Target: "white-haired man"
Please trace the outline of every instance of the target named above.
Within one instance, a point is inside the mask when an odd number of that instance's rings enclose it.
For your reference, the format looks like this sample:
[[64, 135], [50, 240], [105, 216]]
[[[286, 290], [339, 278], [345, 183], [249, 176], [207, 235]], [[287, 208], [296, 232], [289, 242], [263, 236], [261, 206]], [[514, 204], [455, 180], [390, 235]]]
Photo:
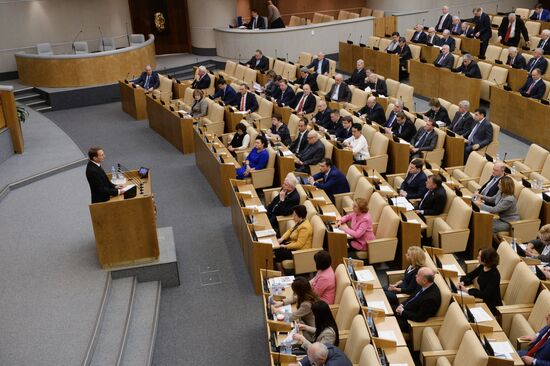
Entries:
[[195, 74], [195, 76], [191, 86], [194, 89], [208, 89], [210, 86], [210, 81], [211, 83], [210, 77], [208, 74], [206, 67], [201, 65], [197, 70]]
[[298, 363], [290, 364], [292, 366], [352, 366], [352, 364], [345, 354], [337, 347], [333, 345], [320, 343], [321, 342], [316, 342], [308, 347], [307, 356], [300, 360]]

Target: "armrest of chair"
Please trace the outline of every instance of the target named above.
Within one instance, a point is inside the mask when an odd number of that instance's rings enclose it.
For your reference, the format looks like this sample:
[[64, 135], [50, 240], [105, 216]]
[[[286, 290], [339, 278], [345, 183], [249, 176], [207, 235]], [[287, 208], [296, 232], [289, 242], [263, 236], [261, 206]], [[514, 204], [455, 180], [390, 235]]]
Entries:
[[392, 284], [395, 283], [403, 278], [405, 271], [406, 270], [397, 270], [393, 271], [386, 271], [386, 273], [388, 280], [388, 284]]
[[445, 171], [450, 175], [452, 175], [452, 172], [455, 170], [463, 170], [465, 166], [465, 165], [461, 166], [447, 167], [446, 166]]
[[411, 329], [409, 334], [411, 338], [414, 352], [420, 350], [420, 345], [424, 328], [431, 327], [435, 329], [440, 327], [443, 323], [444, 317], [433, 317], [423, 322], [416, 322], [409, 320], [407, 321]]
[[252, 183], [255, 188], [259, 188], [268, 187], [273, 185], [273, 181], [275, 170], [274, 168], [267, 168], [259, 170], [253, 171], [250, 173], [252, 181]]
[[268, 206], [272, 199], [269, 200], [269, 203], [268, 201], [268, 197], [271, 197], [271, 193], [275, 192], [279, 192], [281, 189], [281, 187], [273, 187], [275, 188], [271, 188], [263, 189], [264, 196], [265, 200], [265, 205]]
[[480, 177], [470, 177], [466, 178], [458, 179], [460, 183], [464, 184], [465, 183], [472, 181], [477, 181], [475, 182], [479, 181]]
[[466, 271], [467, 273], [472, 271], [474, 269], [479, 265], [479, 261], [477, 260], [465, 260], [464, 262], [466, 269]]
[[506, 159], [506, 163], [522, 162], [525, 160], [521, 158], [516, 158], [514, 159]]
[[[455, 243], [459, 240], [463, 240], [464, 238], [467, 242], [470, 230], [468, 229], [457, 229], [453, 230], [449, 230], [445, 231], [439, 233], [441, 239], [440, 243], [440, 247], [443, 248], [447, 242], [452, 245], [457, 245], [453, 243]], [[466, 242], [463, 244], [466, 245]]]
[[422, 352], [421, 356], [423, 361], [422, 364], [425, 365], [435, 365], [440, 357], [444, 357], [448, 359], [451, 363], [456, 355], [457, 351], [458, 350], [442, 350], [440, 351], [430, 351]]
[[386, 175], [386, 179], [390, 185], [396, 189], [398, 188], [394, 186], [394, 179], [398, 177], [403, 178], [407, 175], [403, 173], [399, 173], [401, 174], [392, 174]]
[[510, 314], [521, 314], [530, 313], [534, 305], [535, 304], [515, 304], [513, 305], [506, 305], [498, 306], [496, 307], [498, 311], [501, 315]]
[[343, 193], [335, 194], [334, 196], [336, 208], [341, 212], [342, 208], [342, 199], [345, 197], [353, 197], [354, 192], [348, 192], [347, 193]]
[[370, 156], [370, 157], [366, 159], [366, 163], [369, 168], [371, 169], [375, 169], [378, 171], [384, 173], [387, 168], [388, 159], [388, 155], [386, 154], [381, 154], [383, 155]]
[[516, 339], [517, 345], [516, 349], [519, 350], [525, 350], [527, 349], [530, 342], [529, 340], [525, 340], [521, 338], [518, 338]]

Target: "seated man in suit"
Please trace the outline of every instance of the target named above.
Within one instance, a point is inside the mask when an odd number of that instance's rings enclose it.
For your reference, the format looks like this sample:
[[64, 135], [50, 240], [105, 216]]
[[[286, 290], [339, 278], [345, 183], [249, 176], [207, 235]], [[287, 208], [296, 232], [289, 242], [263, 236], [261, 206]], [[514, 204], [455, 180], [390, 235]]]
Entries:
[[210, 97], [213, 99], [220, 98], [225, 105], [237, 106], [238, 98], [237, 92], [228, 84], [224, 78], [220, 78], [217, 83], [218, 89], [215, 94]]
[[528, 350], [523, 350], [517, 351], [525, 365], [550, 366], [550, 312], [548, 312], [545, 318], [546, 325], [537, 333], [533, 335], [524, 335], [519, 338], [530, 342]]
[[451, 14], [449, 14], [449, 7], [447, 6], [443, 6], [442, 9], [442, 14], [439, 18], [437, 23], [435, 27], [435, 31], [440, 32], [444, 32], [444, 30], [448, 30], [451, 29], [452, 22], [452, 18], [453, 18]]
[[381, 125], [384, 125], [386, 121], [383, 107], [377, 102], [377, 98], [371, 95], [367, 100], [366, 104], [363, 108], [358, 111], [361, 117], [366, 118], [367, 120], [375, 122]]
[[324, 365], [329, 366], [352, 366], [352, 364], [344, 352], [339, 349], [338, 347], [328, 343], [314, 342], [307, 350], [307, 356], [302, 359], [297, 363], [289, 364], [289, 366], [311, 366], [316, 365], [320, 366]]
[[518, 90], [523, 96], [532, 98], [536, 99], [540, 99], [544, 96], [546, 89], [546, 85], [542, 79], [541, 71], [536, 68], [531, 72], [531, 77], [528, 77], [526, 81], [523, 86]]
[[293, 142], [288, 146], [290, 150], [295, 154], [297, 154], [303, 151], [307, 145], [307, 137], [309, 130], [307, 127], [307, 121], [302, 117], [298, 122], [298, 134]]
[[486, 113], [485, 109], [479, 108], [475, 110], [474, 116], [475, 124], [470, 133], [464, 136], [467, 140], [465, 147], [465, 156], [464, 161], [466, 161], [468, 156], [472, 151], [476, 151], [488, 145], [492, 142], [493, 138], [493, 129], [491, 124], [486, 118]]
[[385, 80], [380, 79], [377, 74], [373, 73], [372, 73], [367, 77], [367, 82], [365, 86], [365, 90], [368, 86], [375, 96], [379, 95], [388, 96], [387, 85], [385, 81]]
[[445, 44], [441, 48], [441, 52], [438, 56], [434, 62], [435, 67], [440, 67], [447, 68], [451, 70], [454, 64], [454, 59], [453, 55], [450, 53], [450, 49], [449, 46]]
[[437, 122], [440, 121], [448, 125], [450, 124], [450, 119], [446, 108], [442, 106], [438, 98], [430, 98], [429, 105], [430, 109], [426, 112], [424, 118], [432, 119]]
[[304, 84], [303, 91], [296, 94], [296, 96], [292, 107], [298, 116], [302, 116], [305, 114], [313, 113], [315, 109], [316, 105], [316, 99], [312, 92], [309, 84]]
[[271, 100], [279, 105], [286, 106], [291, 106], [293, 103], [295, 99], [295, 94], [294, 90], [290, 87], [288, 86], [288, 82], [284, 79], [279, 82], [279, 86], [280, 92], [276, 98], [272, 97]]
[[160, 79], [158, 73], [152, 69], [151, 65], [147, 65], [144, 72], [143, 71], [139, 78], [134, 81], [134, 84], [138, 85], [145, 89], [147, 92], [151, 92], [156, 89], [160, 86]]
[[246, 83], [242, 83], [239, 87], [239, 98], [237, 102], [237, 107], [239, 111], [249, 113], [255, 112], [259, 108], [258, 103], [255, 94], [249, 92], [249, 88]]
[[330, 115], [331, 117], [331, 109], [327, 107], [327, 103], [323, 100], [320, 100], [317, 106], [317, 112], [310, 121], [318, 125], [327, 129], [329, 128], [331, 120]]
[[456, 46], [456, 42], [454, 38], [451, 36], [451, 32], [447, 29], [443, 31], [443, 35], [439, 40], [438, 46], [440, 46], [440, 47], [445, 45], [449, 46], [449, 50], [450, 52], [454, 52]]
[[510, 13], [507, 17], [503, 18], [498, 30], [498, 42], [506, 46], [512, 46], [517, 47], [519, 44], [522, 35], [526, 43], [530, 42], [529, 41], [529, 35], [526, 27], [524, 22], [521, 18], [514, 13]]
[[524, 69], [526, 65], [526, 61], [524, 56], [520, 54], [518, 54], [518, 51], [516, 47], [509, 47], [508, 50], [508, 54], [507, 58], [506, 65], [508, 65], [515, 69]]
[[328, 75], [329, 71], [329, 61], [324, 57], [324, 53], [320, 52], [319, 52], [316, 59], [313, 60], [310, 64], [305, 66], [309, 69], [313, 68], [314, 72], [320, 75]]
[[343, 127], [342, 118], [340, 114], [339, 110], [332, 110], [330, 113], [330, 121], [327, 127], [325, 128], [320, 128], [319, 130], [324, 133], [325, 131], [332, 135], [336, 135]]
[[549, 55], [550, 53], [550, 30], [548, 29], [544, 29], [541, 33], [540, 38], [541, 36], [541, 38], [537, 46], [537, 48], [539, 48], [543, 49], [543, 54], [545, 55]]
[[351, 137], [352, 135], [352, 130], [353, 118], [350, 116], [345, 116], [341, 118], [342, 126], [343, 127], [338, 130], [337, 129], [335, 136], [337, 141], [342, 143], [345, 140]]
[[266, 208], [268, 217], [271, 224], [272, 228], [278, 232], [279, 228], [277, 216], [287, 216], [292, 214], [292, 208], [300, 204], [300, 197], [296, 187], [298, 183], [297, 179], [292, 175], [288, 174], [285, 178], [279, 193], [270, 203]]
[[386, 131], [391, 133], [395, 136], [404, 140], [410, 143], [417, 131], [413, 122], [408, 118], [404, 112], [398, 112], [396, 115], [396, 120], [393, 124], [391, 129], [386, 126]]
[[436, 34], [435, 28], [431, 27], [428, 30], [428, 32], [426, 42], [427, 45], [438, 45], [439, 43], [440, 38]]
[[406, 43], [406, 39], [402, 36], [399, 41], [399, 46], [396, 53], [397, 54], [399, 55], [400, 71], [400, 73], [407, 70], [407, 62], [412, 58], [412, 54], [410, 48]]
[[407, 174], [404, 179], [399, 189], [399, 195], [406, 198], [410, 200], [423, 198], [427, 190], [426, 186], [427, 176], [423, 171], [423, 167], [424, 163], [422, 159], [415, 158], [410, 162]]
[[191, 85], [191, 88], [196, 89], [208, 89], [210, 86], [210, 81], [211, 83], [210, 77], [208, 74], [206, 67], [201, 65], [197, 69], [194, 79]]
[[463, 34], [461, 21], [459, 16], [453, 16], [452, 19], [452, 23], [451, 28], [450, 30], [452, 35], [461, 35]]
[[246, 65], [251, 68], [254, 69], [264, 72], [268, 70], [269, 68], [269, 59], [265, 56], [263, 54], [261, 50], [257, 49], [254, 56], [248, 61]]
[[475, 123], [474, 119], [469, 111], [470, 104], [468, 100], [463, 100], [458, 103], [459, 108], [450, 124], [447, 125], [448, 129], [459, 135], [467, 135], [472, 129]]
[[390, 54], [395, 53], [396, 50], [399, 44], [399, 40], [400, 36], [399, 32], [393, 32], [391, 35], [392, 42], [391, 40], [390, 44], [386, 47], [385, 51]]
[[281, 75], [276, 75], [274, 71], [271, 70], [266, 73], [268, 79], [263, 89], [263, 95], [262, 96], [270, 100], [273, 98], [277, 99], [281, 91], [279, 87], [280, 83], [283, 79]]
[[550, 11], [546, 9], [544, 9], [542, 4], [538, 2], [535, 6], [533, 14], [530, 16], [530, 20], [536, 20], [543, 21], [547, 22], [550, 21]]
[[427, 192], [421, 197], [421, 201], [415, 206], [415, 211], [422, 215], [440, 215], [443, 211], [445, 207], [447, 197], [446, 196], [445, 190], [443, 187], [443, 183], [442, 179], [440, 175], [432, 175], [427, 178], [426, 183]]
[[427, 36], [423, 29], [424, 29], [423, 25], [419, 24], [417, 24], [414, 28], [415, 31], [410, 41], [414, 43], [425, 44], [426, 44], [427, 40]]
[[386, 129], [387, 128], [393, 128], [393, 126], [396, 121], [397, 114], [400, 112], [403, 112], [404, 108], [403, 102], [400, 100], [398, 100], [394, 102], [394, 106], [392, 111], [391, 111], [385, 124]]
[[361, 89], [365, 89], [364, 82], [365, 84], [366, 72], [364, 66], [364, 62], [362, 59], [358, 59], [356, 63], [356, 69], [354, 69], [352, 74], [351, 77], [346, 80], [345, 79], [346, 84], [355, 86]]
[[324, 157], [325, 152], [325, 148], [323, 144], [320, 140], [320, 136], [318, 132], [314, 131], [310, 131], [307, 136], [308, 144], [306, 148], [300, 153], [295, 156], [295, 164], [297, 172], [303, 172], [310, 173], [309, 165], [314, 165], [320, 162]]
[[334, 197], [335, 194], [346, 193], [350, 191], [349, 185], [345, 175], [333, 165], [332, 160], [324, 158], [319, 164], [320, 173], [308, 177], [308, 182], [316, 187], [325, 191], [333, 203], [335, 202]]
[[472, 38], [474, 38], [475, 27], [471, 27], [469, 23], [467, 22], [462, 22], [461, 25], [461, 35], [465, 37]]
[[[480, 194], [487, 197], [492, 197], [496, 195], [499, 190], [498, 183], [505, 174], [506, 164], [501, 161], [497, 161], [493, 166], [492, 175], [490, 179], [482, 186], [481, 186], [479, 190], [476, 194]], [[493, 206], [495, 203], [486, 202], [485, 204]]]
[[283, 123], [280, 114], [272, 114], [272, 124], [271, 128], [267, 132], [267, 138], [272, 141], [277, 142], [281, 141], [284, 145], [288, 146], [291, 142], [290, 132], [286, 124]]
[[406, 333], [410, 332], [410, 327], [407, 321], [423, 322], [436, 315], [441, 304], [441, 294], [439, 289], [434, 282], [435, 276], [435, 271], [428, 267], [421, 267], [418, 271], [416, 277], [417, 284], [421, 287], [416, 294], [398, 306], [395, 310], [396, 318], [402, 331]]
[[469, 54], [464, 54], [463, 57], [463, 63], [458, 68], [451, 70], [458, 73], [462, 73], [467, 77], [481, 79], [481, 72], [479, 68], [479, 67], [475, 61], [473, 61], [472, 56]]
[[89, 159], [86, 170], [86, 177], [90, 187], [91, 195], [91, 203], [108, 202], [111, 196], [116, 196], [123, 193], [123, 187], [115, 185], [111, 182], [103, 169], [102, 169], [101, 164], [105, 158], [104, 150], [100, 147], [93, 147], [89, 149], [88, 154]]
[[548, 66], [548, 62], [544, 56], [543, 55], [543, 49], [541, 48], [536, 48], [533, 53], [533, 57], [530, 59], [525, 68], [529, 73], [529, 76], [536, 67], [540, 70], [542, 75], [544, 75], [546, 71]]
[[310, 71], [307, 67], [302, 67], [300, 70], [300, 76], [299, 78], [295, 80], [295, 84], [298, 84], [302, 89], [304, 85], [308, 84], [313, 92], [317, 92], [318, 91], [317, 78], [317, 73], [313, 72], [312, 74]]
[[351, 99], [352, 93], [347, 84], [343, 80], [342, 74], [335, 74], [335, 82], [332, 86], [329, 92], [325, 96], [326, 101], [344, 102], [349, 102]]
[[256, 29], [266, 29], [266, 26], [265, 21], [263, 17], [259, 16], [259, 12], [255, 9], [251, 9], [251, 18], [249, 22], [247, 23], [246, 28], [251, 30]]
[[432, 119], [428, 119], [424, 127], [419, 129], [411, 141], [410, 152], [410, 159], [416, 158], [422, 156], [421, 151], [433, 151], [437, 143], [438, 137], [437, 133], [434, 131], [435, 125], [435, 121]]

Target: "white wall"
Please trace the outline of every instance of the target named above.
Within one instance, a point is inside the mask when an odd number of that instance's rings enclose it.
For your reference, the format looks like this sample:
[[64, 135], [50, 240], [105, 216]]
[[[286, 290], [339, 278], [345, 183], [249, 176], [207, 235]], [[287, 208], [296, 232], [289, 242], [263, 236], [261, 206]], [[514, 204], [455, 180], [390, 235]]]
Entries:
[[233, 0], [188, 0], [188, 5], [192, 46], [196, 48], [214, 49], [216, 45], [214, 33], [214, 28], [228, 27], [229, 24], [233, 24], [236, 16], [236, 2]]
[[73, 39], [82, 27], [83, 33], [79, 36], [79, 40], [94, 40], [88, 45], [93, 49], [97, 48], [99, 43], [99, 33], [98, 26], [100, 26], [104, 36], [120, 36], [117, 40], [121, 47], [126, 41], [126, 23], [131, 34], [131, 23], [129, 11], [128, 0], [34, 0], [28, 1], [0, 0], [0, 72], [16, 71], [14, 53], [20, 51], [35, 52], [34, 46], [38, 43], [49, 42], [55, 45], [54, 49], [56, 53], [70, 52]]

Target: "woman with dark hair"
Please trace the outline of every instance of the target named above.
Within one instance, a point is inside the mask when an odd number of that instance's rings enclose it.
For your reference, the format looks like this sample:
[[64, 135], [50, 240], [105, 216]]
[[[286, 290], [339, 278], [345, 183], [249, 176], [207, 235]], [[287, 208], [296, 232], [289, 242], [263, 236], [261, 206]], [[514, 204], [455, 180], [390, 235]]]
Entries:
[[278, 239], [279, 246], [274, 249], [275, 260], [278, 268], [281, 269], [280, 263], [285, 260], [293, 259], [292, 251], [311, 248], [312, 245], [313, 231], [311, 224], [307, 219], [307, 208], [303, 205], [298, 205], [293, 208], [293, 220], [295, 223], [293, 227], [285, 232], [280, 239]]
[[247, 128], [241, 121], [235, 126], [236, 132], [230, 142], [228, 147], [227, 147], [229, 151], [233, 153], [233, 152], [241, 150], [246, 150], [249, 146], [250, 140], [250, 136], [247, 132]]
[[316, 266], [317, 272], [313, 279], [310, 280], [310, 283], [315, 292], [319, 295], [320, 299], [329, 304], [334, 304], [336, 288], [336, 281], [334, 272], [331, 266], [331, 256], [327, 251], [321, 250], [314, 255], [314, 259]]
[[[497, 268], [499, 261], [499, 256], [494, 248], [491, 247], [480, 250], [478, 256], [479, 266], [465, 276], [462, 277], [458, 287], [461, 291], [465, 291], [470, 295], [482, 299], [487, 305], [494, 315], [497, 315], [496, 307], [502, 305], [501, 295], [500, 294], [500, 274]], [[468, 289], [464, 286], [474, 283], [473, 282], [477, 277], [478, 288], [472, 288]]]
[[256, 138], [254, 147], [248, 155], [240, 168], [236, 169], [236, 175], [237, 179], [244, 179], [249, 176], [252, 171], [264, 169], [267, 165], [269, 158], [269, 154], [266, 149], [267, 145], [267, 141], [264, 136], [259, 135]]
[[[293, 297], [289, 299], [285, 299], [284, 301], [278, 301], [274, 303], [275, 312], [280, 314], [282, 306], [296, 304], [296, 308], [290, 315], [290, 320], [293, 321], [300, 320], [305, 324], [309, 326], [314, 327], [316, 323], [316, 320], [312, 311], [312, 305], [319, 300], [318, 296], [313, 290], [309, 282], [304, 277], [297, 277], [292, 283], [291, 288], [293, 292]], [[306, 330], [306, 335], [308, 338], [312, 337], [314, 332], [308, 335]]]
[[331, 344], [335, 346], [339, 346], [339, 335], [338, 328], [329, 306], [326, 302], [319, 300], [312, 305], [311, 309], [314, 316], [315, 324], [315, 328], [304, 324], [299, 324], [299, 328], [303, 331], [313, 335], [311, 342], [304, 336], [300, 334], [295, 334], [292, 338], [300, 344], [303, 349], [307, 350], [312, 343], [317, 342], [325, 344]]

